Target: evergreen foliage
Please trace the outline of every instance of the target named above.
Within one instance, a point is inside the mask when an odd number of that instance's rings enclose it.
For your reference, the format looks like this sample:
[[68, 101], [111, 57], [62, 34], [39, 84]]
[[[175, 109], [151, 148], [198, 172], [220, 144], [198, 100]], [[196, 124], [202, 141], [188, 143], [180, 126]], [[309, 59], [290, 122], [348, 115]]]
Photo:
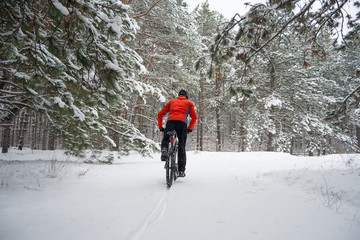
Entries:
[[156, 93], [156, 89], [149, 85], [136, 81], [136, 75], [145, 72], [141, 57], [125, 43], [133, 39], [137, 27], [136, 22], [128, 16], [129, 6], [123, 4], [119, 1], [92, 0], [88, 1], [1, 1], [1, 59], [3, 76], [1, 82], [1, 90], [9, 94], [2, 103], [4, 114], [0, 117], [4, 118], [16, 109], [25, 106], [44, 113], [62, 136], [66, 138], [66, 148], [76, 151], [95, 147], [98, 139], [94, 141], [92, 133], [107, 140], [110, 146], [116, 147], [114, 140], [110, 137], [109, 129], [113, 129], [120, 134], [120, 138], [127, 143], [122, 145], [125, 150], [134, 149], [155, 150], [155, 143], [145, 137], [133, 126], [125, 120], [113, 115], [115, 111], [121, 111], [127, 108], [125, 98], [132, 95], [141, 95], [145, 92]]
[[131, 4], [131, 14], [136, 20], [140, 28], [136, 35], [136, 42], [133, 42], [133, 47], [144, 60], [147, 71], [141, 78], [142, 82], [149, 84], [160, 89], [164, 97], [161, 102], [152, 95], [147, 95], [146, 98], [139, 100], [134, 96], [130, 102], [136, 102], [136, 104], [131, 106], [129, 111], [133, 117], [131, 121], [147, 136], [154, 138], [160, 137], [157, 127], [156, 113], [164, 106], [164, 102], [176, 97], [180, 89], [187, 89], [192, 101], [196, 100], [198, 90], [197, 81], [197, 75], [193, 67], [194, 59], [201, 55], [199, 48], [200, 39], [196, 31], [197, 27], [193, 16], [188, 12], [184, 1], [175, 0], [154, 2], [150, 0], [134, 1]]
[[[235, 124], [226, 134], [236, 138], [239, 143], [239, 149], [293, 152], [295, 146], [298, 142], [306, 147], [300, 147], [311, 154], [316, 150], [326, 152], [341, 151], [336, 144], [330, 144], [331, 141], [342, 142], [344, 148], [351, 151], [356, 150], [356, 140], [360, 142], [351, 131], [344, 131], [344, 126], [334, 125], [327, 117], [327, 113], [344, 94], [341, 74], [355, 72], [347, 63], [338, 56], [337, 41], [344, 39], [344, 44], [350, 44], [349, 40], [344, 37], [343, 26], [345, 12], [343, 8], [348, 1], [324, 1], [319, 8], [313, 8], [314, 1], [270, 1], [266, 4], [254, 4], [245, 16], [235, 15], [227, 24], [222, 24], [212, 43], [209, 47], [212, 65], [208, 69], [210, 78], [215, 68], [223, 67], [227, 63], [233, 65], [234, 73], [229, 76], [230, 83], [227, 87], [234, 108], [230, 112], [230, 121], [237, 121], [239, 125]], [[354, 30], [357, 25], [357, 21], [347, 16]], [[353, 30], [349, 35], [357, 35], [357, 31]], [[341, 68], [338, 73], [330, 68]], [[352, 55], [358, 56], [357, 52], [350, 50]]]
[[[146, 154], [154, 151], [161, 137], [157, 129], [156, 115], [166, 101], [176, 96], [180, 89], [186, 89], [195, 105], [199, 118], [189, 142], [190, 149], [199, 149], [200, 141], [205, 143], [200, 150], [239, 151], [282, 151], [297, 154], [307, 154], [358, 151], [360, 146], [360, 84], [359, 13], [355, 17], [348, 15], [344, 8], [349, 2], [359, 6], [357, 1], [322, 1], [319, 7], [314, 8], [315, 0], [306, 1], [272, 0], [264, 4], [253, 4], [245, 16], [237, 14], [227, 21], [220, 13], [211, 10], [207, 0], [190, 13], [184, 0], [151, 1], [89, 0], [67, 0], [11, 1], [0, 0], [0, 57], [0, 118], [3, 128], [3, 147], [12, 125], [19, 125], [17, 132], [26, 127], [26, 109], [38, 112], [45, 116], [52, 130], [43, 131], [62, 138], [63, 147], [81, 155], [82, 150], [110, 148], [126, 153], [133, 150]], [[349, 30], [345, 32], [345, 22]]]

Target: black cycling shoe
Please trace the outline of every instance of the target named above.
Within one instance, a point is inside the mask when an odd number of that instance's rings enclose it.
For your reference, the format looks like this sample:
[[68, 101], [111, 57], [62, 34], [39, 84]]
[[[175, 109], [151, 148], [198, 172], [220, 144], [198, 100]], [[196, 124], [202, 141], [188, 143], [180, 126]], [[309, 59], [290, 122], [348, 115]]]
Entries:
[[178, 178], [179, 177], [185, 177], [186, 176], [185, 172], [180, 171], [179, 174]]

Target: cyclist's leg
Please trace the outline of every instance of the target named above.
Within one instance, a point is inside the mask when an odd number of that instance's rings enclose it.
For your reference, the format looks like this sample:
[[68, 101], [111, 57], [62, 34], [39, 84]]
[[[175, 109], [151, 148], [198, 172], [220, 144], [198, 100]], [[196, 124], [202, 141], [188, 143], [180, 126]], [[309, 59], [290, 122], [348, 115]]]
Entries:
[[178, 124], [177, 125], [176, 131], [178, 136], [179, 141], [178, 146], [178, 157], [179, 171], [181, 172], [185, 172], [186, 166], [186, 148], [185, 150], [187, 135], [187, 125], [183, 122], [182, 122]]

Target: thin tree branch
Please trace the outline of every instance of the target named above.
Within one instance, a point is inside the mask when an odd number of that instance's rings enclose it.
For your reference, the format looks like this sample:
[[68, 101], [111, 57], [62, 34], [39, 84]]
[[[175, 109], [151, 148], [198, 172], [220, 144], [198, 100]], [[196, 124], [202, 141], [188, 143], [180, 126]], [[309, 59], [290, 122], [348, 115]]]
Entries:
[[153, 119], [141, 114], [134, 114], [138, 117], [141, 117], [149, 121], [150, 122], [155, 123], [153, 124], [157, 124], [157, 121], [154, 121]]
[[[216, 49], [218, 49], [220, 43], [225, 37], [229, 32], [231, 30], [238, 24], [243, 20], [247, 18], [245, 17], [241, 18], [241, 17], [237, 12], [232, 19], [227, 25], [223, 31], [221, 36], [220, 37], [216, 42], [214, 48], [214, 50], [212, 56], [213, 56], [216, 51]], [[239, 18], [240, 16], [240, 20], [238, 20], [234, 19], [238, 16]]]
[[360, 91], [360, 85], [354, 89], [349, 95], [345, 97], [343, 101], [341, 102], [341, 106], [335, 111], [333, 111], [335, 112], [326, 118], [328, 119], [332, 119], [337, 116], [341, 113], [346, 111], [346, 104], [349, 99], [357, 92]]
[[137, 16], [133, 17], [133, 19], [137, 19], [147, 15], [160, 1], [161, 1], [163, 0], [159, 0], [149, 8], [147, 12], [144, 13]]
[[325, 20], [320, 26], [318, 30], [315, 35], [315, 39], [316, 37], [324, 26], [331, 18], [335, 13], [339, 11], [342, 17], [341, 31], [341, 35], [343, 39], [343, 29], [344, 17], [342, 11], [340, 11], [342, 9], [344, 5], [349, 1], [348, 0], [344, 1], [340, 6], [337, 0], [337, 7], [338, 5], [337, 9], [328, 15]]
[[250, 56], [245, 59], [245, 63], [246, 62], [254, 56], [260, 51], [264, 48], [278, 36], [280, 35], [289, 24], [302, 15], [307, 11], [309, 10], [312, 5], [313, 5], [316, 0], [312, 0], [308, 5], [303, 8], [303, 10], [302, 10], [288, 21], [287, 23], [283, 25], [279, 31], [275, 34], [266, 42], [252, 53]]
[[343, 100], [342, 105], [345, 105], [346, 103], [349, 99], [350, 98], [357, 92], [360, 90], [360, 85], [356, 88]]
[[0, 80], [0, 83], [5, 85], [8, 84], [20, 89], [25, 89], [19, 85], [9, 81], [5, 80]]

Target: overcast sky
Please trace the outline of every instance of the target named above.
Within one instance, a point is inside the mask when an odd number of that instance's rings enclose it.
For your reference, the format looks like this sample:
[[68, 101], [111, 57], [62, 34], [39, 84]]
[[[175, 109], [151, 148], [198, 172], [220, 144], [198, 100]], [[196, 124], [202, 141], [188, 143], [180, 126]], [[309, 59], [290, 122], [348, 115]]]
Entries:
[[[265, 2], [265, 0], [208, 0], [210, 7], [210, 9], [215, 10], [221, 13], [227, 18], [231, 18], [236, 14], [234, 13], [238, 13], [241, 15], [245, 14], [249, 8], [244, 7], [244, 3], [249, 2], [254, 3]], [[205, 0], [184, 0], [188, 3], [189, 7], [190, 12], [191, 11], [199, 4], [203, 2], [205, 2]]]

